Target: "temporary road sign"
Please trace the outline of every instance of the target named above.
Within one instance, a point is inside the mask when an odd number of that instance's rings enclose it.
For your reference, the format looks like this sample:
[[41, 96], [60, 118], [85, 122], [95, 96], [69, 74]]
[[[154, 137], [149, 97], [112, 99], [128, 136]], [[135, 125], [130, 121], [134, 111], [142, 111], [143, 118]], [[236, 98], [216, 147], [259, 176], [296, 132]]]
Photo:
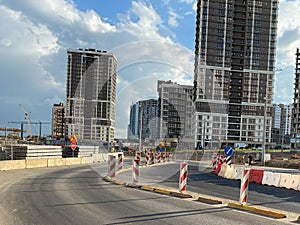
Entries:
[[76, 142], [71, 142], [71, 145], [70, 146], [73, 151], [77, 148], [75, 147], [77, 147]]
[[233, 149], [229, 146], [227, 146], [224, 150], [224, 154], [227, 156], [232, 156], [233, 152]]

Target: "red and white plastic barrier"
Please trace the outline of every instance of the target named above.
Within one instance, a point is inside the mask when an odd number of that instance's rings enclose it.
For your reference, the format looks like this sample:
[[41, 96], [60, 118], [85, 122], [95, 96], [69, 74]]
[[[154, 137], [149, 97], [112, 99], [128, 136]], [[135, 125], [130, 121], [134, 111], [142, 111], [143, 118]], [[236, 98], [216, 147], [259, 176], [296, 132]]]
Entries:
[[187, 162], [182, 162], [180, 165], [180, 171], [179, 186], [179, 191], [181, 192], [186, 191], [187, 182], [188, 166]]
[[217, 168], [218, 164], [218, 158], [217, 153], [214, 153], [212, 156], [212, 165], [214, 172]]
[[156, 163], [161, 163], [161, 152], [157, 152], [156, 155]]
[[124, 154], [120, 153], [118, 155], [118, 170], [121, 170], [123, 167], [123, 155]]
[[150, 152], [148, 151], [146, 151], [145, 158], [147, 166], [148, 165], [150, 164]]
[[132, 175], [132, 182], [133, 184], [137, 184], [139, 181], [140, 172], [139, 161], [136, 159], [133, 160]]
[[111, 177], [115, 177], [116, 175], [116, 157], [112, 155], [109, 155], [109, 163], [108, 176]]
[[243, 176], [241, 181], [240, 198], [240, 203], [244, 205], [247, 203], [248, 195], [249, 178], [250, 174], [250, 170], [248, 169], [244, 169]]
[[138, 151], [136, 151], [135, 160], [139, 161], [138, 162], [139, 165], [140, 163], [141, 157], [141, 153]]
[[150, 154], [150, 163], [151, 165], [154, 164], [155, 160], [154, 153], [153, 150]]

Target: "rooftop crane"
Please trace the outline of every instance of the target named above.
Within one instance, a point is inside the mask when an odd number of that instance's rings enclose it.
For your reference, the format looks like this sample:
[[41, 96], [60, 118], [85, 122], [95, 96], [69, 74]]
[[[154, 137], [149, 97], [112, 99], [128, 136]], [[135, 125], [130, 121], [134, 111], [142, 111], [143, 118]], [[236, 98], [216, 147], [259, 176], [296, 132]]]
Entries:
[[27, 127], [29, 139], [33, 138], [32, 137], [30, 122], [30, 115], [21, 104], [19, 104], [20, 108], [21, 108], [25, 115], [25, 119], [27, 123]]

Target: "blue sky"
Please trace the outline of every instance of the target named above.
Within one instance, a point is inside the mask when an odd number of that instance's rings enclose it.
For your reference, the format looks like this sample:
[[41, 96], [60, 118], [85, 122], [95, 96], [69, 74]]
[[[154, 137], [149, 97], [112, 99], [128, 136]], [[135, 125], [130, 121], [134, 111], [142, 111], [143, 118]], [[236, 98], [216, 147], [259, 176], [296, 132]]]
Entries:
[[[30, 113], [32, 121], [51, 122], [51, 110], [53, 103], [65, 102], [66, 56], [66, 49], [93, 48], [114, 52], [118, 59], [118, 76], [116, 122], [116, 137], [126, 137], [129, 107], [131, 103], [143, 99], [157, 96], [156, 89], [157, 80], [172, 80], [182, 84], [192, 84], [193, 68], [193, 58], [195, 30], [195, 0], [139, 0], [133, 1], [117, 0], [45, 0], [41, 1], [31, 0], [0, 0], [0, 94], [1, 109], [0, 114], [0, 127], [20, 127], [16, 124], [8, 124], [9, 121], [19, 121], [24, 119], [24, 114], [20, 108], [19, 103]], [[277, 68], [281, 70], [276, 73], [274, 103], [292, 103], [295, 56], [296, 48], [300, 46], [299, 36], [300, 32], [300, 14], [290, 14], [290, 8], [296, 12], [300, 10], [300, 0], [289, 1], [280, 0], [278, 32]], [[43, 134], [50, 134], [50, 126], [43, 125]], [[33, 125], [32, 130], [34, 135], [38, 133], [38, 127]]]

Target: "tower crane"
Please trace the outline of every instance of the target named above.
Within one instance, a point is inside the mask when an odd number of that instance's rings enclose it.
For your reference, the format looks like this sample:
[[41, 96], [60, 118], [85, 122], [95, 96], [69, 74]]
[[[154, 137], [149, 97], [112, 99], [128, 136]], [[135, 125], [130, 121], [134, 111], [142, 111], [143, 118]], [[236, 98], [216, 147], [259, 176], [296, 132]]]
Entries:
[[32, 137], [30, 122], [30, 115], [21, 104], [19, 104], [20, 108], [21, 108], [25, 115], [25, 119], [27, 123], [27, 128], [29, 139], [33, 138]]

